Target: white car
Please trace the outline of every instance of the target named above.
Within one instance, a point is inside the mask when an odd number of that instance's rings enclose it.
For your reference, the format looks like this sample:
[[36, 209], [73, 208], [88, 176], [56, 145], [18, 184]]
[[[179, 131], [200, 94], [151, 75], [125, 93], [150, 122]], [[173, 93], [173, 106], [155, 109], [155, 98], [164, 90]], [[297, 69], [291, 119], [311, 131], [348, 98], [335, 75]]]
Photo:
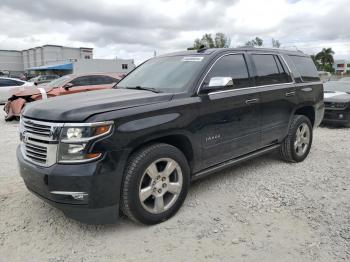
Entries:
[[13, 92], [20, 91], [21, 89], [25, 89], [25, 87], [33, 86], [35, 84], [34, 83], [21, 80], [13, 78], [1, 77], [0, 78], [0, 104], [7, 102], [7, 100], [11, 97]]

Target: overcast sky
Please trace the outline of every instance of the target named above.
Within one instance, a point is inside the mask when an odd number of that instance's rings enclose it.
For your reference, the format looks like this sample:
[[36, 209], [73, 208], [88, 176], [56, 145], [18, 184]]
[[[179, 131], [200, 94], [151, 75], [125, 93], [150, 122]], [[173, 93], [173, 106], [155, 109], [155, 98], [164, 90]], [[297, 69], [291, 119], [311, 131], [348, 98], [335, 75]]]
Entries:
[[317, 52], [323, 47], [332, 47], [336, 54], [336, 58], [350, 58], [350, 34], [349, 25], [350, 11], [349, 0], [165, 0], [86, 0], [82, 1], [68, 0], [0, 0], [0, 49], [24, 49], [46, 44], [65, 45], [79, 47], [94, 47], [94, 58], [134, 58], [137, 64], [152, 56], [155, 50], [160, 54], [174, 51], [183, 50], [192, 45], [195, 38], [199, 38], [205, 33], [223, 32], [230, 37], [232, 47], [244, 44], [248, 40], [256, 36], [261, 37], [267, 47], [271, 46], [271, 38], [278, 39], [285, 48], [297, 48], [311, 54]]

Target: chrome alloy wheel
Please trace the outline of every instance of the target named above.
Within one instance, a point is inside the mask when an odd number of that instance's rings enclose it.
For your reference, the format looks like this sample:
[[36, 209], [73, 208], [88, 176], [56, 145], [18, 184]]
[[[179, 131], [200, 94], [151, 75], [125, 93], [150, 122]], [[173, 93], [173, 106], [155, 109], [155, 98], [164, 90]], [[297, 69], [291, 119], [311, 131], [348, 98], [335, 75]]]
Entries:
[[139, 198], [142, 205], [147, 211], [154, 214], [158, 214], [162, 213], [167, 210], [173, 206], [180, 195], [183, 183], [183, 177], [181, 169], [179, 165], [175, 160], [168, 158], [162, 158], [155, 161], [148, 166], [141, 179], [139, 189]]
[[303, 156], [308, 149], [310, 142], [310, 130], [309, 126], [305, 123], [303, 123], [297, 128], [296, 133], [296, 135], [294, 144], [294, 148], [296, 155], [301, 156]]

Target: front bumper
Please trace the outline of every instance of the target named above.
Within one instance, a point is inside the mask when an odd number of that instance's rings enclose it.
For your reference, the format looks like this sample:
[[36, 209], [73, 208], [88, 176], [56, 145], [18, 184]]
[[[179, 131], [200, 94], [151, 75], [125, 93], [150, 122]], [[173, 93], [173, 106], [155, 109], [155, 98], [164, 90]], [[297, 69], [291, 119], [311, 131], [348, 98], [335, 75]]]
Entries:
[[[84, 223], [93, 224], [107, 224], [114, 223], [118, 220], [119, 214], [119, 206], [120, 190], [124, 164], [125, 164], [126, 156], [125, 152], [119, 151], [108, 153], [101, 159], [91, 163], [68, 165], [60, 164], [56, 164], [50, 167], [43, 167], [37, 166], [25, 160], [22, 155], [20, 147], [17, 147], [17, 157], [20, 169], [20, 173], [28, 189], [47, 202], [61, 210], [69, 217]], [[76, 199], [69, 195], [51, 193], [56, 192], [83, 192], [87, 194], [84, 198]]]
[[329, 124], [349, 124], [350, 122], [350, 110], [338, 110], [326, 109], [322, 123]]

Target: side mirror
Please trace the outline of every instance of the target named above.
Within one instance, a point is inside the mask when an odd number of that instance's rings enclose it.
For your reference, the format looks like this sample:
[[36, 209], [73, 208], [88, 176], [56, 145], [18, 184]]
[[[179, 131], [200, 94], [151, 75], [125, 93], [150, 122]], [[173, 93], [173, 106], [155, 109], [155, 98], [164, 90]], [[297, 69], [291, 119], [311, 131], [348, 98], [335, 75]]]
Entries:
[[74, 86], [74, 84], [72, 83], [68, 83], [63, 86], [65, 90], [66, 89], [67, 90]]
[[234, 80], [230, 77], [212, 77], [209, 82], [209, 83], [203, 86], [202, 86], [201, 90], [205, 92], [205, 93], [209, 93], [211, 91], [220, 90], [225, 89], [230, 87], [231, 88], [234, 86], [233, 81]]

